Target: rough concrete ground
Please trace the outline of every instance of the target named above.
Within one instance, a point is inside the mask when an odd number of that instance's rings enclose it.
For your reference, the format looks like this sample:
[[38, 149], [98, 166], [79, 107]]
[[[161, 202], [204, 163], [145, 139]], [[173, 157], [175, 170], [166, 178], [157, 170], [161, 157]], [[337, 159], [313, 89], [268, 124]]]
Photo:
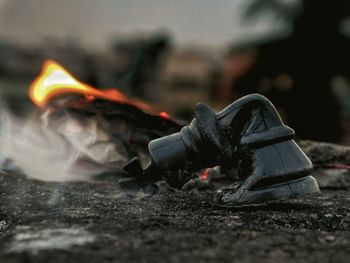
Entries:
[[212, 191], [224, 182], [217, 182], [209, 188], [204, 190], [174, 192], [166, 190], [148, 200], [131, 200], [119, 192], [117, 182], [109, 181], [97, 183], [80, 182], [76, 183], [47, 183], [25, 179], [20, 175], [0, 175], [0, 262], [7, 262], [319, 262], [350, 262], [350, 192], [343, 190], [323, 190], [322, 194], [285, 202], [256, 207], [237, 209], [223, 209], [212, 206]]

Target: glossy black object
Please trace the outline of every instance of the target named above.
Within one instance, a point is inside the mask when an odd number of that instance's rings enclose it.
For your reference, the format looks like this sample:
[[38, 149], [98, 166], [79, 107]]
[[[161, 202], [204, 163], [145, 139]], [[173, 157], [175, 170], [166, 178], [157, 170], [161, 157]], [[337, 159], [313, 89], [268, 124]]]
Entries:
[[[204, 104], [198, 104], [195, 110], [196, 116], [189, 126], [184, 126], [180, 132], [154, 140], [149, 143], [149, 150], [152, 160], [152, 164], [142, 172], [142, 176], [138, 176], [136, 181], [143, 182], [143, 186], [151, 182], [145, 178], [157, 178], [154, 173], [162, 174], [162, 170], [176, 172], [161, 176], [168, 182], [173, 182], [179, 171], [192, 171], [207, 167], [220, 166], [228, 168], [236, 167], [242, 181], [240, 185], [226, 187], [216, 192], [214, 200], [215, 204], [221, 206], [233, 206], [248, 205], [277, 200], [287, 199], [320, 191], [316, 181], [311, 175], [312, 164], [306, 156], [293, 140], [294, 131], [283, 124], [275, 108], [270, 101], [260, 94], [251, 94], [234, 102], [217, 114], [208, 106]], [[129, 168], [135, 165], [135, 160], [124, 167], [131, 174], [137, 174]], [[178, 187], [186, 181], [175, 180]]]

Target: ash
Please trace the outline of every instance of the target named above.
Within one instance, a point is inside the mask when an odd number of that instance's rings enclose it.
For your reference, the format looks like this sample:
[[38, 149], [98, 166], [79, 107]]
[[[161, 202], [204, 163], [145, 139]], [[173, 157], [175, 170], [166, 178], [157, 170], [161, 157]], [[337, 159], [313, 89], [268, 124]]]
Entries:
[[74, 246], [80, 246], [85, 244], [94, 242], [94, 236], [90, 233], [84, 230], [80, 229], [76, 227], [68, 228], [52, 228], [35, 230], [28, 226], [17, 227], [18, 234], [15, 235], [14, 239], [9, 248], [7, 252], [23, 252], [25, 251], [34, 254], [38, 254], [42, 250], [57, 250], [68, 249]]

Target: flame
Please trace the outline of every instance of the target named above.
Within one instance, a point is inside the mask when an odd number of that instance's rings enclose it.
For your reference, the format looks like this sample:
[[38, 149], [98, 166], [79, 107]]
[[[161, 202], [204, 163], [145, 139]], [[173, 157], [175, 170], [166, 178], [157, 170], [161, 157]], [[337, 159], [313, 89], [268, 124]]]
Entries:
[[100, 98], [121, 103], [123, 103], [135, 106], [146, 112], [153, 114], [157, 114], [162, 117], [168, 119], [171, 117], [165, 112], [157, 113], [150, 105], [134, 98], [128, 98], [119, 91], [115, 89], [98, 90], [85, 83], [81, 82], [72, 76], [69, 72], [56, 62], [52, 60], [46, 60], [42, 70], [38, 77], [34, 81], [30, 87], [29, 94], [32, 101], [39, 107], [43, 107], [49, 103], [54, 98], [61, 95], [74, 93], [83, 95], [88, 99]]

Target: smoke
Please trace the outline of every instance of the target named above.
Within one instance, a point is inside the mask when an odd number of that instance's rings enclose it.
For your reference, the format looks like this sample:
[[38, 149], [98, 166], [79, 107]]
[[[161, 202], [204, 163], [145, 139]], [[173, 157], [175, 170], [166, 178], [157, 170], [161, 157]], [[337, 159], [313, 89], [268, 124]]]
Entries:
[[[93, 120], [85, 122], [80, 122], [72, 116], [67, 114], [62, 117], [53, 126], [47, 113], [38, 117], [37, 113], [29, 118], [22, 119], [15, 116], [5, 109], [0, 110], [0, 143], [1, 169], [6, 170], [13, 169], [22, 171], [27, 177], [44, 181], [64, 181], [91, 180], [94, 176], [105, 172], [111, 168], [111, 164], [121, 163], [126, 160], [118, 152], [115, 145], [109, 142], [107, 137], [96, 124]], [[12, 166], [8, 166], [9, 162]]]

